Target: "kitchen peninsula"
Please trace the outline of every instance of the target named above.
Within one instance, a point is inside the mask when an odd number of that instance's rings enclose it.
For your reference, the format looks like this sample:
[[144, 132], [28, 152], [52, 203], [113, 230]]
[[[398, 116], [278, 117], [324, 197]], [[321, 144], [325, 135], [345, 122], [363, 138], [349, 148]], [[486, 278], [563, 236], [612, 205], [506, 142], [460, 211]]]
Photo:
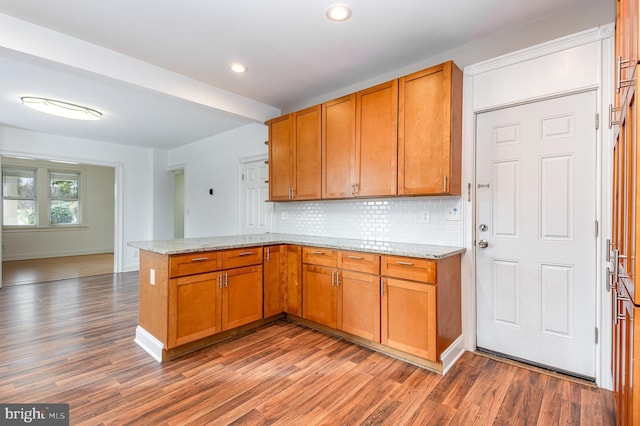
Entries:
[[128, 243], [140, 250], [140, 289], [139, 324], [136, 331], [136, 342], [158, 361], [166, 361], [230, 337], [237, 336], [273, 321], [285, 318], [444, 374], [464, 351], [461, 330], [460, 259], [463, 248], [442, 246], [284, 234], [260, 234]]

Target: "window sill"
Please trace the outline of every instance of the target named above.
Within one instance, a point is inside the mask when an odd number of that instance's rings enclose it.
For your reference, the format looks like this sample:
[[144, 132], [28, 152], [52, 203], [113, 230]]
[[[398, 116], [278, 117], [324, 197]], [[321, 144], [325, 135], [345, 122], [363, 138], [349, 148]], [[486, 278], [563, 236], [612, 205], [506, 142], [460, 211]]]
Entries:
[[53, 226], [36, 226], [30, 227], [26, 226], [6, 227], [2, 227], [2, 232], [12, 233], [35, 232], [46, 232], [69, 231], [79, 231], [88, 229], [90, 227], [87, 225], [55, 225]]

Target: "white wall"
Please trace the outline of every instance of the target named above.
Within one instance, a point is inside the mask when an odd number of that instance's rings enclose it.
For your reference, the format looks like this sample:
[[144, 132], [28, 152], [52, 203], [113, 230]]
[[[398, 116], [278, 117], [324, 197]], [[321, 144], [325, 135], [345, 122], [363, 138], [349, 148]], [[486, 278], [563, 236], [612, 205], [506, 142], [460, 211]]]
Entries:
[[[184, 146], [170, 150], [168, 160], [168, 168], [185, 168], [185, 198], [186, 214], [185, 237], [198, 237], [239, 234], [241, 227], [239, 207], [240, 182], [239, 175], [240, 171], [239, 158], [266, 153], [268, 149], [264, 143], [268, 138], [268, 128], [264, 125], [256, 124], [249, 125]], [[211, 187], [214, 191], [214, 196], [208, 195]]]
[[[58, 226], [29, 229], [22, 228], [4, 229], [2, 237], [3, 251], [3, 260], [14, 260], [113, 252], [114, 244], [114, 169], [110, 167], [83, 165], [65, 165], [42, 161], [29, 161], [4, 158], [2, 162], [3, 166], [11, 165], [49, 169], [78, 171], [82, 173], [81, 187], [82, 207], [82, 217], [83, 223], [79, 226], [62, 227]], [[48, 187], [38, 189], [47, 192]]]
[[74, 138], [70, 138], [7, 127], [0, 126], [0, 154], [45, 159], [66, 160], [89, 164], [115, 167], [116, 177], [115, 195], [117, 202], [115, 215], [118, 223], [114, 237], [116, 271], [138, 270], [138, 253], [136, 249], [127, 246], [128, 241], [153, 240], [153, 215], [151, 211], [152, 197], [150, 150], [146, 149]]

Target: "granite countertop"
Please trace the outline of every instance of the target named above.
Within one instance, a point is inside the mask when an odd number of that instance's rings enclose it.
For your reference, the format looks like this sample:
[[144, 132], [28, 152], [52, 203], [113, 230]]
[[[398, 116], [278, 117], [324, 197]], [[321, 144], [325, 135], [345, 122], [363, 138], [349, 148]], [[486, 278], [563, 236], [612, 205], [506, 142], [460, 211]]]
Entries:
[[246, 247], [264, 246], [278, 244], [290, 244], [311, 246], [345, 250], [405, 256], [430, 259], [440, 259], [461, 253], [466, 250], [461, 247], [456, 247], [422, 244], [402, 243], [372, 240], [366, 240], [286, 234], [258, 234], [167, 240], [128, 242], [129, 246], [148, 251], [169, 255]]

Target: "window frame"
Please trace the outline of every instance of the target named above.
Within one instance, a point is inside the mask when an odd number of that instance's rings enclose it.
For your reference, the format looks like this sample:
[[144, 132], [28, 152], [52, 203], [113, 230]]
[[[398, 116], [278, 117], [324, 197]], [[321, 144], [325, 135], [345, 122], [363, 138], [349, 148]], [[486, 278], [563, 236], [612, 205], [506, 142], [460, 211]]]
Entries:
[[[3, 217], [2, 226], [7, 228], [18, 229], [31, 229], [39, 227], [39, 206], [40, 208], [38, 193], [38, 167], [28, 167], [9, 165], [5, 166], [3, 165], [1, 169], [2, 175], [2, 189], [3, 211]], [[20, 197], [10, 196], [5, 194], [5, 171], [24, 172], [31, 172], [33, 175], [33, 197], [28, 198], [26, 197]], [[34, 215], [34, 224], [5, 224], [4, 211], [4, 200], [12, 201], [33, 200], [34, 205], [33, 209]]]
[[[48, 226], [57, 227], [79, 226], [83, 225], [83, 206], [81, 193], [82, 187], [82, 171], [70, 170], [48, 168], [47, 171], [48, 192], [47, 201], [47, 210]], [[54, 197], [52, 193], [52, 183], [53, 177], [56, 173], [76, 176], [76, 183], [77, 187], [76, 192], [76, 198]], [[73, 201], [77, 203], [77, 214], [75, 223], [52, 223], [52, 209], [54, 201]]]

